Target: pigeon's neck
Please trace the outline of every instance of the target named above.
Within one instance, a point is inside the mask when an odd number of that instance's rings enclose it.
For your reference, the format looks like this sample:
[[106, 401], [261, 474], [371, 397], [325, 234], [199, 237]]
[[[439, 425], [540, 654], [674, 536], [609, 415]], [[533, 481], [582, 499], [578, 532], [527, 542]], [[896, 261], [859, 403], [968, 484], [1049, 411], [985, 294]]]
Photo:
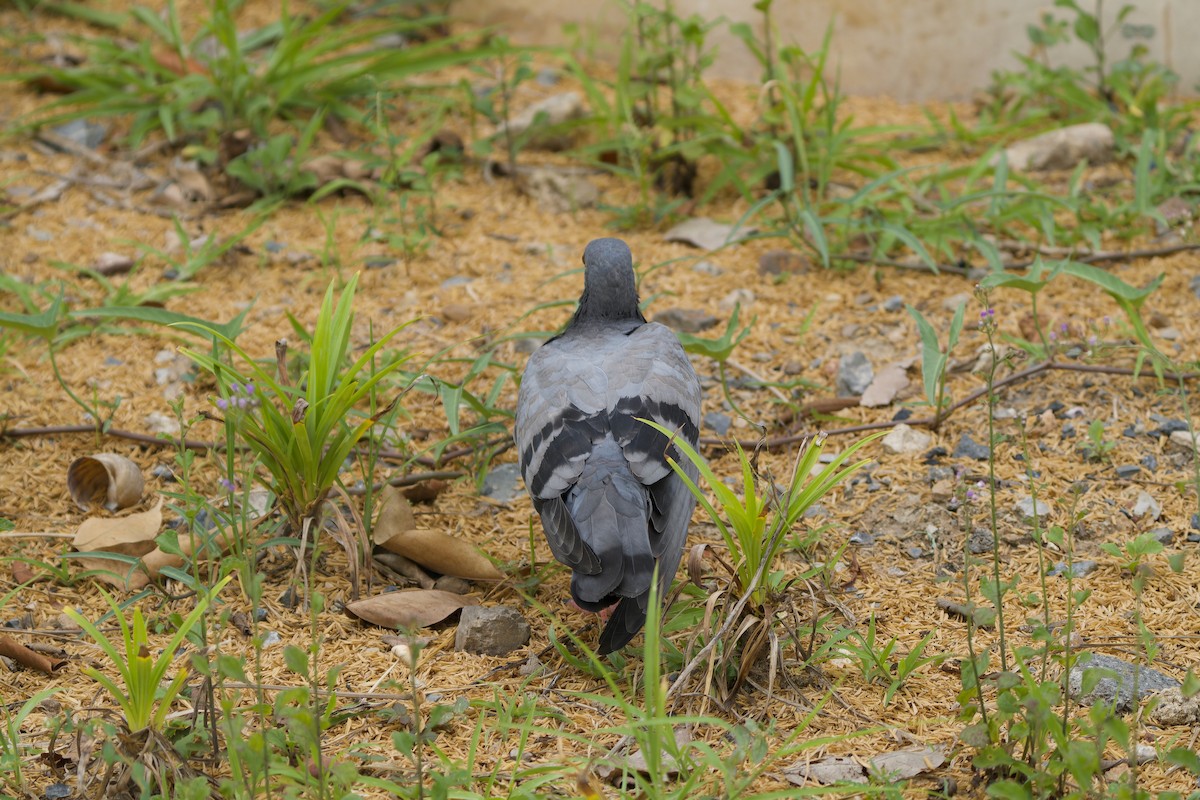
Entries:
[[644, 323], [646, 321], [639, 307], [636, 290], [631, 286], [609, 284], [595, 287], [589, 280], [586, 284], [578, 306], [569, 326], [583, 325], [591, 323], [620, 322], [624, 321]]

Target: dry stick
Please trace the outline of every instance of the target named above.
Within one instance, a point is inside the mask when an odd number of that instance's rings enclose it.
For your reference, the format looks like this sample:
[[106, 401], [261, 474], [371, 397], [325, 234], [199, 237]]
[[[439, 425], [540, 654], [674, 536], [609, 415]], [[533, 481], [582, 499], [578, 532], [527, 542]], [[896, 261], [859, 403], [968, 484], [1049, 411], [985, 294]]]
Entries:
[[[1200, 243], [1182, 243], [1168, 246], [1122, 251], [1099, 251], [1074, 254], [1064, 248], [1054, 248], [1046, 249], [1036, 246], [1025, 248], [1041, 255], [1049, 255], [1057, 257], [1067, 257], [1083, 263], [1092, 263], [1158, 257], [1196, 250], [1200, 249]], [[933, 271], [967, 277], [973, 269], [959, 264], [938, 264], [935, 269], [922, 262], [913, 262], [882, 258], [865, 255], [845, 253], [847, 254], [830, 254], [830, 259], [928, 272]], [[1032, 260], [1002, 262], [1002, 267], [1007, 270], [1025, 269], [1033, 265]]]
[[[1055, 370], [1111, 375], [1157, 377], [1155, 373], [1143, 370], [1137, 373], [1133, 368], [1068, 363], [1048, 361], [1033, 365], [997, 381], [990, 387], [981, 387], [948, 407], [940, 415], [913, 419], [867, 423], [822, 431], [827, 436], [847, 435], [869, 431], [887, 429], [903, 423], [912, 427], [919, 426], [929, 427], [946, 421], [954, 412], [984, 396], [990, 391], [995, 391], [1043, 372]], [[775, 449], [800, 442], [816, 434], [808, 432], [762, 440], [733, 440], [744, 448], [757, 448]], [[1181, 373], [1163, 372], [1162, 378], [1178, 381], [1195, 380], [1200, 378], [1200, 372]], [[731, 441], [715, 437], [700, 437], [700, 444], [711, 446], [727, 446]]]
[[[0, 429], [0, 440], [7, 438], [24, 438], [81, 433], [101, 433], [115, 438], [133, 441], [149, 446], [172, 447], [180, 443], [178, 439], [164, 439], [153, 435], [116, 428], [100, 430], [94, 425], [64, 425], [42, 427]], [[382, 459], [396, 461], [411, 461], [424, 466], [435, 467], [443, 463], [475, 453], [481, 447], [466, 446], [444, 452], [438, 460], [427, 456], [410, 457], [399, 451], [391, 450], [380, 450], [376, 455]], [[212, 450], [224, 450], [226, 445], [202, 440], [184, 439], [182, 443], [185, 448], [203, 453]], [[483, 448], [511, 442], [507, 437], [497, 437], [482, 444]], [[432, 472], [417, 479], [449, 477]], [[400, 482], [391, 485], [407, 485]]]

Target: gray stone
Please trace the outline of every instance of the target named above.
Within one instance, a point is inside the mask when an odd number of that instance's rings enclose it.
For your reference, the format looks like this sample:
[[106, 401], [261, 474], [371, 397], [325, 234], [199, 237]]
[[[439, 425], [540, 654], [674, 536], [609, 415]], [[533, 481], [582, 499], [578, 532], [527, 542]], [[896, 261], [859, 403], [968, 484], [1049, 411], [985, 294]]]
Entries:
[[493, 467], [484, 478], [482, 489], [482, 495], [502, 503], [509, 503], [519, 494], [518, 483], [520, 476], [520, 467], [514, 463], [505, 463]]
[[880, 442], [886, 452], [893, 454], [912, 454], [924, 451], [932, 442], [932, 436], [926, 431], [914, 429], [906, 424], [902, 423], [893, 428]]
[[1190, 287], [1197, 299], [1200, 299], [1200, 274], [1199, 274], [1192, 277], [1189, 282]]
[[699, 274], [708, 275], [714, 277], [722, 275], [722, 270], [718, 265], [711, 261], [707, 260], [701, 260], [692, 266], [693, 271]]
[[905, 550], [906, 555], [912, 559], [921, 559], [925, 554], [924, 550], [918, 546], [912, 546]]
[[952, 467], [941, 465], [930, 466], [928, 473], [928, 479], [930, 483], [935, 483], [944, 480], [948, 480], [955, 477], [955, 471]]
[[1023, 496], [1017, 500], [1013, 507], [1014, 512], [1021, 518], [1025, 520], [1031, 520], [1035, 515], [1042, 519], [1050, 513], [1050, 506], [1045, 502], [1040, 499], [1036, 501], [1036, 507], [1032, 496]]
[[800, 252], [789, 250], [778, 249], [765, 252], [759, 257], [758, 268], [761, 275], [777, 275], [808, 272], [811, 267], [809, 260]]
[[861, 546], [868, 546], [873, 545], [875, 541], [875, 537], [867, 531], [859, 531], [852, 534], [849, 538], [849, 543]]
[[108, 133], [107, 126], [84, 119], [76, 119], [53, 128], [53, 132], [59, 136], [76, 144], [91, 149], [95, 149], [103, 143]]
[[1170, 527], [1159, 527], [1150, 531], [1151, 536], [1157, 541], [1164, 546], [1169, 545], [1174, 541], [1175, 533]]
[[1131, 513], [1135, 519], [1140, 519], [1157, 520], [1161, 514], [1161, 505], [1147, 492], [1141, 491], [1138, 495]]
[[969, 553], [976, 555], [992, 551], [995, 540], [993, 535], [990, 529], [983, 527], [976, 527], [968, 537], [966, 547]]
[[731, 418], [727, 415], [719, 412], [711, 411], [704, 414], [703, 421], [704, 426], [712, 430], [719, 436], [723, 436], [727, 434], [731, 426], [732, 422]]
[[[584, 116], [587, 110], [582, 96], [579, 92], [569, 91], [549, 96], [525, 108], [506, 123], [497, 126], [496, 133], [502, 135], [507, 131], [514, 135], [522, 133], [534, 126], [547, 127], [558, 125], [569, 120]], [[545, 146], [545, 142], [539, 142], [540, 146]]]
[[735, 243], [756, 233], [758, 229], [751, 227], [743, 227], [733, 224], [716, 222], [706, 217], [696, 217], [684, 221], [674, 226], [664, 234], [664, 239], [669, 242], [679, 242], [710, 251]]
[[953, 458], [968, 458], [981, 461], [986, 461], [990, 456], [991, 451], [988, 446], [978, 443], [968, 434], [964, 433], [957, 444], [953, 453]]
[[505, 655], [527, 644], [531, 636], [531, 627], [519, 612], [506, 606], [466, 606], [462, 611], [455, 637], [455, 650], [485, 655], [500, 656]]
[[1098, 566], [1098, 561], [1087, 559], [1075, 560], [1069, 565], [1065, 562], [1057, 562], [1048, 574], [1050, 577], [1069, 576], [1075, 578], [1085, 577], [1094, 571]]
[[[1089, 705], [1099, 702], [1113, 704], [1117, 712], [1133, 709], [1135, 700], [1140, 700], [1155, 692], [1181, 686], [1180, 682], [1156, 670], [1102, 654], [1091, 654], [1091, 658], [1085, 663], [1077, 663], [1071, 669], [1068, 676], [1068, 692], [1080, 702]], [[1101, 678], [1093, 689], [1086, 695], [1081, 692], [1084, 672], [1097, 668], [1112, 671], [1116, 676], [1107, 675]], [[1133, 691], [1135, 682], [1137, 690], [1136, 699]]]
[[1141, 471], [1140, 465], [1118, 465], [1114, 470], [1118, 478], [1125, 479], [1130, 479], [1137, 476]]
[[882, 304], [883, 310], [890, 312], [897, 312], [903, 309], [904, 305], [903, 298], [899, 295], [893, 295], [885, 300]]
[[719, 323], [718, 318], [700, 309], [674, 308], [668, 308], [654, 316], [654, 321], [681, 332], [695, 334], [713, 327]]
[[850, 396], [861, 395], [870, 385], [874, 377], [874, 372], [870, 361], [862, 351], [854, 351], [840, 359], [836, 380], [836, 387], [838, 396]]
[[1010, 167], [1019, 171], [1042, 171], [1071, 169], [1085, 159], [1093, 166], [1111, 161], [1115, 148], [1115, 135], [1109, 127], [1101, 123], [1084, 123], [1057, 129], [1016, 143], [1005, 149], [1005, 156]]
[[953, 312], [957, 312], [958, 308], [969, 302], [972, 298], [972, 294], [965, 292], [961, 292], [945, 298], [942, 302], [942, 308], [947, 311]]

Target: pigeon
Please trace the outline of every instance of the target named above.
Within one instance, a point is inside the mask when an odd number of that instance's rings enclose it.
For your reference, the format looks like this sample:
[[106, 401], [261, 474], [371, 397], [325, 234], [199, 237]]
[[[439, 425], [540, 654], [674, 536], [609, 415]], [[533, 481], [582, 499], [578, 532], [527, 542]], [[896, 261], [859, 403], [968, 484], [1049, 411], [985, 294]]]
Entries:
[[665, 435], [639, 420], [652, 419], [694, 447], [698, 446], [701, 388], [691, 363], [671, 329], [646, 320], [639, 308], [631, 251], [622, 239], [604, 238], [591, 241], [584, 250], [585, 284], [576, 312], [563, 331], [531, 355], [520, 384], [515, 423], [515, 438], [522, 475], [554, 558], [572, 569], [571, 594], [578, 607], [591, 612], [612, 612], [601, 634], [597, 651], [601, 655], [623, 648], [646, 622], [653, 571], [659, 569], [659, 599], [664, 597], [677, 570], [696, 501], [683, 479], [672, 470], [666, 458], [673, 458], [694, 483], [699, 471]]

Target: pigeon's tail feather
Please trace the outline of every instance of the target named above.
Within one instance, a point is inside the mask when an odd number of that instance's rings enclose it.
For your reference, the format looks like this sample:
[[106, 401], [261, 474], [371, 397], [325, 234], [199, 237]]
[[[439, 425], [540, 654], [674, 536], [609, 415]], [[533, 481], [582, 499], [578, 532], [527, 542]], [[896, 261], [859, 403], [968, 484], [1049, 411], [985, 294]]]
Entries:
[[591, 574], [575, 571], [572, 580], [572, 596], [580, 606], [589, 610], [602, 610], [623, 597], [636, 597], [648, 590], [654, 563], [648, 532], [648, 521], [651, 510], [647, 490], [632, 473], [615, 440], [609, 437], [597, 444], [578, 481], [567, 495], [566, 505], [581, 539], [596, 556], [602, 568]]
[[598, 655], [604, 655], [621, 649], [635, 636], [645, 623], [647, 611], [648, 593], [637, 597], [626, 597], [618, 604], [600, 636], [597, 652]]

